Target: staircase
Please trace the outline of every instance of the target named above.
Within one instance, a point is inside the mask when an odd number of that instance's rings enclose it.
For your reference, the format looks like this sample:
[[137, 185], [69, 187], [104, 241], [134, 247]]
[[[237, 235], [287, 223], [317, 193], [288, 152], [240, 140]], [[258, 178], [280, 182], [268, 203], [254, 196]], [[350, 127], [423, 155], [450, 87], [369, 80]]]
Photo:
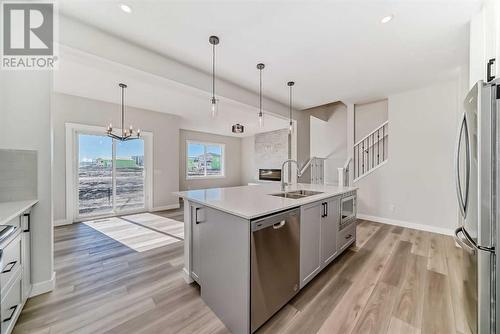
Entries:
[[353, 182], [357, 181], [369, 174], [386, 163], [388, 159], [388, 131], [389, 121], [386, 121], [366, 136], [354, 144], [353, 153], [352, 167], [347, 167], [353, 171]]
[[[349, 186], [366, 176], [385, 164], [388, 160], [388, 131], [389, 121], [386, 121], [370, 133], [354, 144], [352, 153], [352, 157], [348, 157], [343, 167], [338, 168], [338, 184], [341, 186]], [[311, 162], [311, 184], [325, 184], [324, 176], [325, 160], [329, 159], [335, 152], [333, 152], [325, 158], [312, 157]]]

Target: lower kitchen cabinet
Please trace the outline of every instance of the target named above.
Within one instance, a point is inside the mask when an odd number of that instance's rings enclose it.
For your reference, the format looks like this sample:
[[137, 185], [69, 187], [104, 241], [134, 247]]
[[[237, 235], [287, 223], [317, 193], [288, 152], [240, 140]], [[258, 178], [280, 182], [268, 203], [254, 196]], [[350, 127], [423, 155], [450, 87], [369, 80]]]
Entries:
[[2, 252], [2, 258], [0, 272], [0, 290], [1, 299], [0, 306], [1, 334], [10, 334], [12, 331], [26, 301], [31, 293], [32, 288], [31, 277], [31, 247], [30, 214], [28, 212], [8, 222], [8, 224], [16, 227], [15, 232], [6, 240], [1, 244]]
[[330, 263], [346, 248], [356, 239], [355, 228], [355, 222], [344, 229], [340, 230], [341, 214], [341, 196], [337, 196], [327, 199], [306, 205], [301, 207], [300, 236], [300, 288], [304, 287], [311, 280], [324, 268]]
[[321, 257], [321, 263], [322, 267], [327, 266], [336, 256], [338, 252], [337, 243], [337, 238], [338, 228], [340, 221], [340, 197], [334, 197], [324, 202], [325, 212], [322, 216], [321, 241], [322, 248]]
[[321, 201], [302, 206], [301, 209], [300, 232], [300, 288], [306, 285], [321, 269], [322, 264], [321, 257], [321, 245], [322, 223], [324, 212], [324, 201]]

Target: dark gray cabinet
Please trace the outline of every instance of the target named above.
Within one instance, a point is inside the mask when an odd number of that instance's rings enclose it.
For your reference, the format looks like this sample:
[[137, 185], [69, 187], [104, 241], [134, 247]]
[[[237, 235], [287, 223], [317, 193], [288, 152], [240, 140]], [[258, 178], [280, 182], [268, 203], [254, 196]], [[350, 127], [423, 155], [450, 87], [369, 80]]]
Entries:
[[300, 288], [304, 287], [307, 283], [311, 280], [338, 255], [341, 251], [338, 239], [340, 220], [340, 208], [341, 196], [336, 196], [324, 200], [301, 206], [300, 247]]
[[301, 208], [300, 235], [300, 288], [306, 285], [321, 269], [321, 239], [322, 217], [324, 214], [324, 201], [304, 205]]
[[330, 263], [334, 259], [337, 254], [338, 250], [337, 245], [337, 234], [340, 221], [340, 197], [333, 197], [324, 202], [323, 206], [325, 211], [322, 216], [321, 231], [321, 242], [322, 248], [321, 257], [322, 267], [324, 267]]
[[237, 333], [247, 332], [250, 325], [250, 242], [250, 221], [212, 208], [199, 205], [191, 205], [191, 273], [191, 277], [201, 286], [201, 296], [204, 301], [232, 332]]

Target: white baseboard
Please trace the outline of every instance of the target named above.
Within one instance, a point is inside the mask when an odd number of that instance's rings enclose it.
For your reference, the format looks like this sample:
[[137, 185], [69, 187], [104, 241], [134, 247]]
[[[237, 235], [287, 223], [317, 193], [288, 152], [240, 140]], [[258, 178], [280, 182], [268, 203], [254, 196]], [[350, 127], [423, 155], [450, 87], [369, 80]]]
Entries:
[[71, 220], [65, 219], [61, 219], [59, 220], [55, 220], [53, 224], [54, 227], [58, 226], [71, 225], [73, 222]]
[[386, 224], [404, 227], [414, 229], [430, 232], [447, 235], [454, 235], [454, 230], [445, 228], [431, 226], [429, 225], [415, 223], [392, 219], [362, 214], [357, 214], [357, 218], [376, 222]]
[[150, 210], [148, 211], [152, 212], [163, 211], [167, 210], [176, 209], [180, 208], [180, 204], [178, 202], [177, 204], [173, 204], [162, 206], [154, 207]]
[[41, 282], [35, 283], [33, 284], [31, 292], [29, 298], [46, 293], [51, 291], [54, 290], [55, 286], [56, 273], [54, 271], [52, 274], [52, 278], [49, 280]]

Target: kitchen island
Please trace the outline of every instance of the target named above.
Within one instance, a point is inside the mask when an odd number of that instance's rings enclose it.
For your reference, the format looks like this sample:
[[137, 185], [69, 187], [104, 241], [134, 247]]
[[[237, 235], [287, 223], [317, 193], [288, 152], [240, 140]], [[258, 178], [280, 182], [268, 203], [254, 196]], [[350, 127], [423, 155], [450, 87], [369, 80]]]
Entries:
[[177, 193], [184, 199], [185, 243], [184, 248], [184, 275], [188, 283], [195, 281], [201, 286], [201, 297], [232, 333], [251, 333], [255, 331], [335, 258], [356, 240], [356, 188], [306, 184], [296, 184], [287, 187], [286, 196], [280, 189], [279, 183], [262, 185], [194, 190]]

